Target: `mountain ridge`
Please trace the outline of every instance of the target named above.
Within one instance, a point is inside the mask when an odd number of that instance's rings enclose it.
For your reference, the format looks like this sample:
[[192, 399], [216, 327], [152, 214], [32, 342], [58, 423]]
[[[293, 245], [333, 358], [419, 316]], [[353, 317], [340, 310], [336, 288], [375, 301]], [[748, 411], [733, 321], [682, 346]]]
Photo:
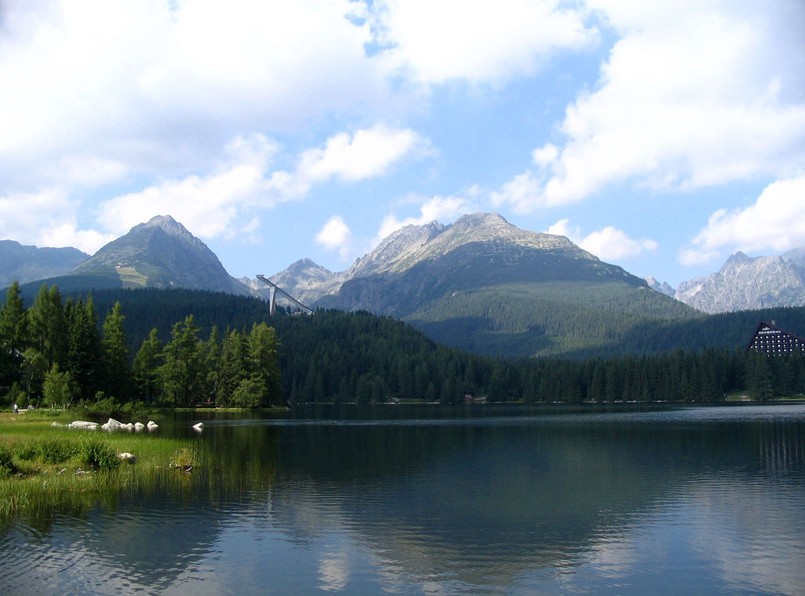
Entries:
[[78, 265], [91, 256], [73, 247], [58, 248], [24, 245], [12, 240], [0, 240], [0, 287], [5, 287], [16, 281], [21, 284], [65, 274], [71, 271]]
[[739, 251], [729, 257], [721, 268], [717, 272], [680, 283], [675, 293], [677, 299], [704, 312], [711, 314], [744, 310], [754, 310], [772, 307], [805, 306], [805, 249], [792, 249], [780, 255], [751, 257]]

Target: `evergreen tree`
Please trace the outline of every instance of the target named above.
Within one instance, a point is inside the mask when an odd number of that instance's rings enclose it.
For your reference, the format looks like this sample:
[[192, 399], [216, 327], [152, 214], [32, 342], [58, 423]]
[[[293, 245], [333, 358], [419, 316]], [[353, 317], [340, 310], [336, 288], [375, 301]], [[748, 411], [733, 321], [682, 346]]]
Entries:
[[66, 355], [64, 359], [64, 370], [70, 374], [75, 385], [78, 396], [84, 400], [94, 396], [99, 388], [100, 372], [102, 360], [100, 334], [98, 330], [98, 318], [91, 295], [86, 301], [79, 299], [75, 302], [69, 298], [64, 308], [68, 335]]
[[774, 395], [771, 372], [769, 362], [769, 357], [764, 354], [752, 351], [748, 355], [746, 384], [750, 397], [755, 400], [763, 402], [772, 400]]
[[66, 325], [64, 308], [60, 292], [56, 286], [49, 288], [45, 285], [41, 285], [32, 305], [28, 311], [29, 327], [32, 346], [45, 357], [48, 371], [54, 363], [62, 361], [67, 344], [69, 332]]
[[215, 397], [216, 405], [225, 406], [233, 405], [232, 399], [236, 390], [247, 375], [247, 351], [246, 338], [236, 329], [228, 329], [224, 335], [217, 370], [217, 384]]
[[19, 284], [15, 281], [8, 289], [5, 302], [0, 308], [0, 384], [12, 385], [19, 382], [21, 378], [22, 356], [25, 349], [28, 335], [28, 316], [22, 300]]
[[217, 326], [213, 326], [208, 339], [204, 346], [204, 352], [203, 356], [205, 364], [206, 376], [204, 392], [205, 402], [210, 403], [216, 403], [216, 399], [220, 375], [221, 342], [218, 337], [218, 330]]
[[276, 404], [281, 403], [280, 388], [280, 371], [278, 361], [279, 344], [275, 329], [263, 322], [253, 326], [248, 339], [249, 353], [250, 376], [259, 381], [262, 389], [260, 405]]
[[23, 360], [21, 368], [21, 386], [23, 390], [27, 395], [31, 403], [36, 403], [42, 392], [43, 383], [48, 370], [47, 362], [45, 356], [40, 352], [33, 348], [27, 348], [23, 354]]
[[127, 401], [130, 394], [131, 373], [129, 363], [128, 350], [125, 339], [124, 326], [124, 317], [122, 313], [121, 303], [118, 301], [107, 315], [104, 321], [102, 333], [101, 347], [103, 366], [103, 387], [105, 392], [121, 401]]
[[132, 375], [140, 396], [145, 398], [149, 404], [159, 397], [159, 372], [162, 362], [162, 346], [159, 340], [157, 329], [153, 328], [146, 339], [142, 343], [134, 359], [132, 369]]
[[202, 393], [206, 380], [201, 341], [198, 336], [200, 329], [195, 323], [192, 315], [188, 315], [182, 323], [176, 323], [173, 327], [171, 334], [172, 339], [163, 350], [164, 362], [160, 368], [159, 376], [164, 398], [167, 403], [174, 406], [188, 406], [194, 404]]

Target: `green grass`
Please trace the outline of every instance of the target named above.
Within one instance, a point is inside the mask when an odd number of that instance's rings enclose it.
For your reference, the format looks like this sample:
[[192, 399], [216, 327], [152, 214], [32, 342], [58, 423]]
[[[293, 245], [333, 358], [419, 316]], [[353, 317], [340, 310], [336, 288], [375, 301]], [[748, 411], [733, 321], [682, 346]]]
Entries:
[[[205, 465], [205, 456], [193, 440], [169, 439], [146, 433], [140, 433], [70, 430], [64, 427], [53, 427], [52, 422], [69, 422], [70, 414], [29, 413], [14, 416], [7, 413], [0, 414], [0, 521], [6, 522], [18, 515], [39, 515], [55, 509], [84, 509], [96, 503], [115, 498], [122, 491], [143, 491], [155, 486], [189, 483], [188, 470]], [[136, 463], [121, 462], [116, 455], [123, 452], [133, 453], [136, 458]]]

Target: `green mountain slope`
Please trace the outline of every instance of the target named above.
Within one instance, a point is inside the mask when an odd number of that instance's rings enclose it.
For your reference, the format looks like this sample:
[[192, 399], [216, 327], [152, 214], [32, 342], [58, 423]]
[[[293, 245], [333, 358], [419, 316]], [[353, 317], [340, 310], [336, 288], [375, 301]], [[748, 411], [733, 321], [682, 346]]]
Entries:
[[404, 319], [435, 340], [480, 354], [514, 357], [549, 356], [574, 357], [579, 354], [589, 353], [599, 355], [623, 353], [623, 343], [638, 328], [650, 329], [686, 321], [695, 321], [704, 318], [698, 312], [645, 287], [613, 282], [569, 281], [551, 281], [504, 284], [454, 293], [412, 313]]
[[[669, 297], [649, 289], [645, 281], [612, 264], [604, 263], [562, 237], [521, 231], [498, 216], [478, 215], [465, 218], [433, 235], [425, 243], [411, 231], [407, 233], [417, 241], [408, 251], [403, 238], [388, 244], [396, 250], [389, 260], [405, 264], [347, 280], [337, 294], [322, 298], [316, 306], [349, 310], [365, 310], [406, 320], [435, 341], [481, 354], [511, 357], [566, 356], [592, 351], [598, 353], [619, 353], [619, 342], [634, 328], [649, 322], [684, 321], [699, 318], [701, 313]], [[373, 255], [371, 261], [383, 261]]]

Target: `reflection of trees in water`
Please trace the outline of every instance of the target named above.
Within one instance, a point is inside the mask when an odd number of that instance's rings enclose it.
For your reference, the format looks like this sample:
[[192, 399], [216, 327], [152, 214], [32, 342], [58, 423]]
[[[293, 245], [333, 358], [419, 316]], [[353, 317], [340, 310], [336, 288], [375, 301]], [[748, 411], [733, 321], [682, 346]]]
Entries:
[[785, 475], [797, 472], [801, 473], [805, 472], [805, 433], [800, 425], [789, 423], [773, 423], [758, 429], [757, 436], [757, 454], [760, 465], [763, 470], [773, 475]]

